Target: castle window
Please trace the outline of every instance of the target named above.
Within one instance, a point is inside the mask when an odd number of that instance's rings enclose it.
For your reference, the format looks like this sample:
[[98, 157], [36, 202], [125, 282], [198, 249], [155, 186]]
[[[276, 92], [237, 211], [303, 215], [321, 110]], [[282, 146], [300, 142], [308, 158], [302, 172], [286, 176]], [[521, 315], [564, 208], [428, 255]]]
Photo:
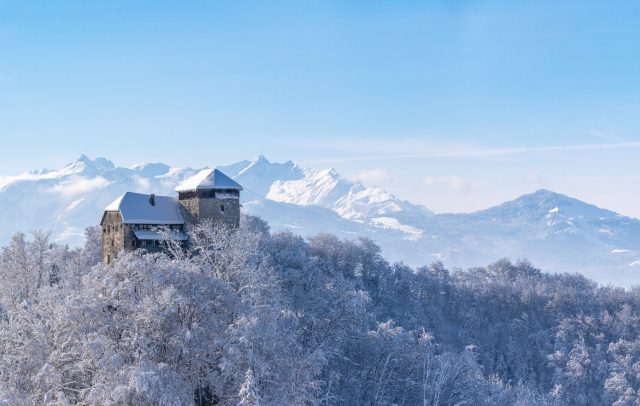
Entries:
[[223, 214], [225, 210], [225, 206], [224, 205], [220, 205], [220, 210]]
[[141, 242], [141, 246], [144, 247], [148, 246], [147, 245], [147, 241], [146, 240], [142, 240]]

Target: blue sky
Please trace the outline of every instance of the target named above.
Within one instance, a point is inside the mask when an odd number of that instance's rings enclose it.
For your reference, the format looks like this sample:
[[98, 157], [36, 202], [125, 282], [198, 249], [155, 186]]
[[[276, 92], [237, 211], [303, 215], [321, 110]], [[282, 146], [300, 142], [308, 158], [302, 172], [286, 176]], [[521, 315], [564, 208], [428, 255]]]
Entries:
[[272, 160], [293, 160], [310, 167], [335, 166], [341, 173], [382, 187], [438, 211], [467, 211], [485, 207], [541, 187], [555, 190], [640, 218], [640, 14], [640, 2], [464, 1], [421, 2], [363, 1], [181, 1], [60, 1], [0, 0], [0, 175], [16, 174], [34, 168], [60, 166], [82, 154], [107, 157], [121, 165], [157, 161], [183, 166], [217, 165], [254, 157], [262, 151]]

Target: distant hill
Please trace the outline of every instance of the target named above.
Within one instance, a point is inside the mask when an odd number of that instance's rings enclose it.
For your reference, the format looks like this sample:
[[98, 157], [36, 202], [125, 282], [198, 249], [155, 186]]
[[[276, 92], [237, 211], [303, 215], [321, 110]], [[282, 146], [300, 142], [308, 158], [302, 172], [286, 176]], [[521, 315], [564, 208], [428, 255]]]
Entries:
[[[467, 214], [436, 214], [425, 207], [402, 200], [379, 188], [366, 186], [342, 177], [334, 169], [316, 170], [301, 168], [292, 162], [273, 163], [261, 156], [255, 160], [217, 167], [243, 185], [242, 201], [245, 212], [259, 215], [269, 222], [274, 231], [287, 230], [307, 236], [321, 232], [333, 233], [342, 238], [370, 237], [380, 245], [386, 258], [418, 266], [440, 260], [450, 267], [467, 267], [485, 264], [503, 257], [513, 259], [526, 258], [550, 272], [580, 272], [600, 282], [625, 286], [640, 283], [640, 221], [546, 190], [540, 190], [489, 209]], [[0, 243], [5, 244], [14, 232], [41, 229], [51, 230], [57, 240], [74, 245], [81, 243], [84, 228], [98, 223], [104, 207], [125, 191], [130, 191], [174, 195], [173, 187], [197, 170], [155, 163], [122, 168], [103, 158], [92, 159], [82, 157], [58, 170], [38, 170], [16, 176], [0, 177]]]

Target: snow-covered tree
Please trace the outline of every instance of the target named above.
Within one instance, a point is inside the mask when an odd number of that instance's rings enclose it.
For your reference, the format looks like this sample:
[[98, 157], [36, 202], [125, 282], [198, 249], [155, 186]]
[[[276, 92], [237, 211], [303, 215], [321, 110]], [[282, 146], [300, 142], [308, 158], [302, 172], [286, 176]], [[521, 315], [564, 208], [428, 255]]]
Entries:
[[254, 374], [252, 369], [247, 369], [245, 376], [244, 382], [242, 384], [238, 395], [239, 399], [238, 406], [259, 406], [261, 404], [257, 386], [255, 380]]
[[289, 233], [269, 233], [268, 225], [256, 218], [244, 217], [239, 229], [226, 229], [207, 222], [188, 230], [190, 240], [187, 246], [168, 240], [166, 253], [126, 252], [108, 266], [101, 263], [100, 230], [88, 229], [86, 246], [73, 250], [50, 242], [47, 233], [17, 234], [0, 253], [0, 405], [44, 404], [227, 405], [267, 404], [298, 405], [386, 404], [459, 405], [638, 404], [640, 381], [640, 288], [622, 289], [600, 286], [579, 275], [546, 274], [526, 262], [500, 261], [485, 267], [449, 272], [441, 262], [414, 269], [402, 264], [389, 264], [371, 240], [344, 241], [326, 233], [308, 239]]

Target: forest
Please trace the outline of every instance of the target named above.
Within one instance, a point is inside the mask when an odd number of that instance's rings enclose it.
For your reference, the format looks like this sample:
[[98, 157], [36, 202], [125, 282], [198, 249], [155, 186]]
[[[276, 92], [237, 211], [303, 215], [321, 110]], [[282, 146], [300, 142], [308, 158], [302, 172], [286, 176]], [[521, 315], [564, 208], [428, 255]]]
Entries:
[[124, 252], [109, 266], [101, 263], [101, 229], [87, 228], [85, 246], [73, 249], [54, 243], [47, 233], [16, 234], [0, 253], [0, 405], [521, 405], [636, 405], [640, 403], [640, 290], [599, 285], [577, 274], [546, 274], [528, 262], [503, 260], [473, 269], [447, 269], [438, 262], [415, 269], [385, 260], [379, 247], [370, 239], [342, 240], [325, 233], [306, 239], [291, 233], [271, 233], [267, 224], [257, 217], [244, 216], [239, 230], [227, 230], [205, 222], [188, 230], [191, 242], [187, 250], [168, 242], [166, 253]]

